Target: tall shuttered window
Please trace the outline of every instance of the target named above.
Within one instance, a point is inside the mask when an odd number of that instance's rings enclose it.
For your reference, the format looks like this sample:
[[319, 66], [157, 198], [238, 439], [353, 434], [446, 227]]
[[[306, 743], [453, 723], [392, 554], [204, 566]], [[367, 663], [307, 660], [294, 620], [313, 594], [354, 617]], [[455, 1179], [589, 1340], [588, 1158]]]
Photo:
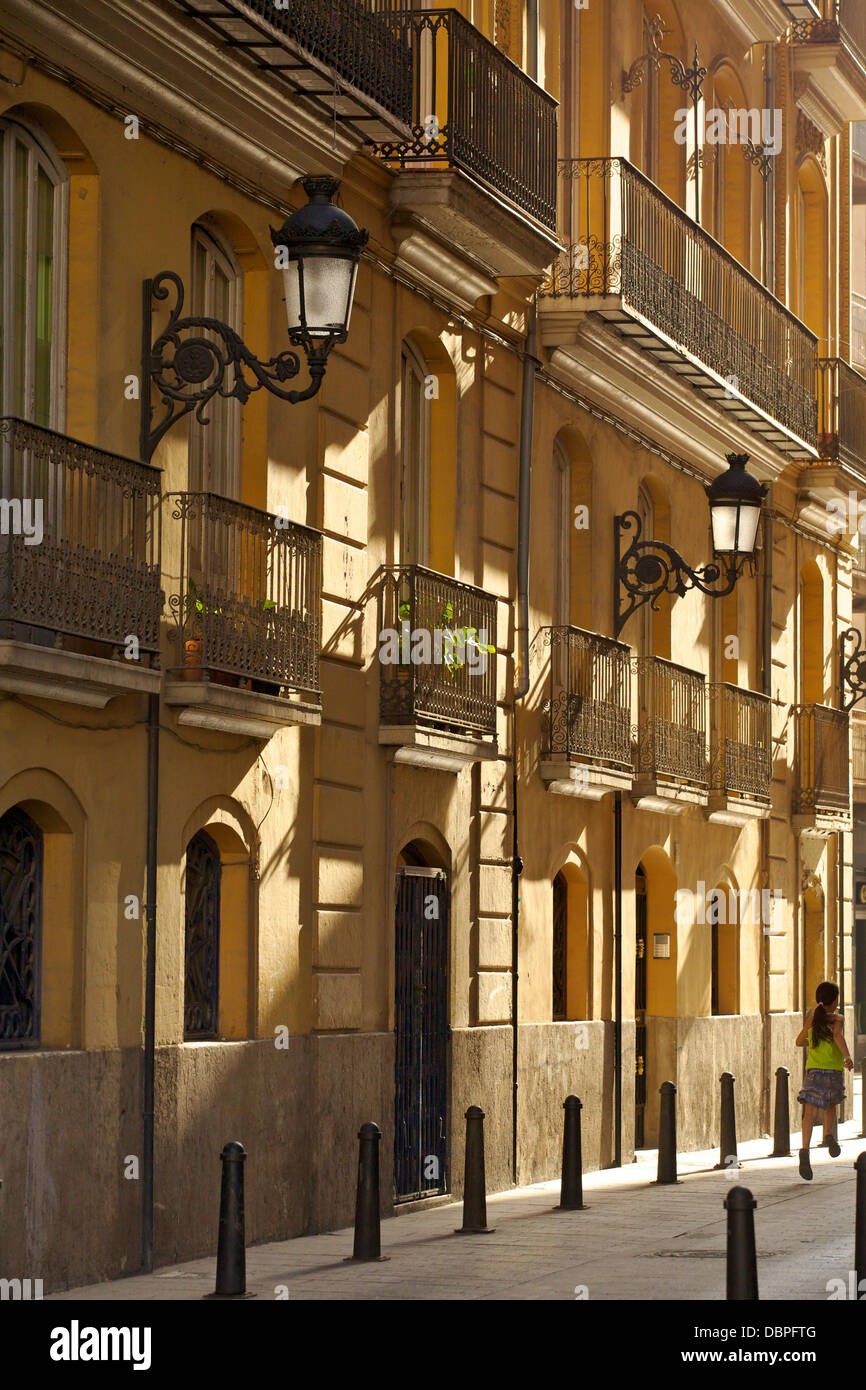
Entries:
[[65, 168], [40, 133], [13, 121], [0, 121], [0, 286], [3, 295], [0, 322], [0, 415], [14, 415], [50, 428], [62, 428], [64, 422], [65, 356], [65, 261], [68, 183]]

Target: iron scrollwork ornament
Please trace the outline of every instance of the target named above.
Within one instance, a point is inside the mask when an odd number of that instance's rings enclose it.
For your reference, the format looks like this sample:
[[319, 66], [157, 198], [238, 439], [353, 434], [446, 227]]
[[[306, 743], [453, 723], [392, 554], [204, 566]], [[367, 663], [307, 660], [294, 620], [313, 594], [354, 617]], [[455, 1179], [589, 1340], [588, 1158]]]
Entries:
[[[654, 611], [658, 611], [658, 601], [664, 593], [682, 596], [691, 588], [695, 588], [712, 598], [722, 598], [732, 593], [742, 570], [742, 564], [710, 562], [701, 569], [692, 569], [671, 545], [657, 540], [641, 540], [642, 526], [638, 512], [627, 511], [615, 518], [616, 570], [616, 614], [615, 637], [619, 635], [632, 613], [648, 602]], [[633, 530], [634, 534], [627, 551], [621, 552], [621, 538]]]
[[[840, 639], [840, 654], [841, 690], [840, 706], [843, 711], [849, 710], [866, 695], [866, 652], [863, 648], [861, 633], [856, 628], [849, 628], [842, 633]], [[846, 648], [850, 645], [852, 649], [846, 656]]]
[[[149, 462], [159, 442], [175, 422], [193, 411], [199, 424], [208, 425], [207, 407], [215, 397], [234, 398], [244, 404], [252, 393], [262, 388], [293, 405], [317, 394], [326, 370], [326, 359], [331, 343], [309, 348], [307, 358], [312, 382], [305, 390], [285, 389], [283, 384], [297, 376], [300, 368], [299, 355], [287, 349], [264, 363], [254, 355], [234, 329], [218, 320], [201, 316], [183, 316], [184, 286], [176, 272], [164, 271], [144, 283], [144, 331], [142, 377], [141, 459]], [[167, 326], [150, 345], [150, 326], [153, 301], [166, 301], [173, 287], [175, 300]], [[156, 386], [166, 409], [160, 421], [152, 428], [151, 381]]]

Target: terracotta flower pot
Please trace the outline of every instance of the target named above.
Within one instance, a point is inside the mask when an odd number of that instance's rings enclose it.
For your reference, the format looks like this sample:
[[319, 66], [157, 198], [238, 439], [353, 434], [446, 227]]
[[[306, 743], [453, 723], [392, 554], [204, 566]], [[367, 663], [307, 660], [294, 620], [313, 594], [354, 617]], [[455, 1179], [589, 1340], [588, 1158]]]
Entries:
[[199, 681], [203, 679], [202, 661], [203, 657], [203, 638], [199, 636], [184, 641], [184, 668], [182, 672], [182, 679]]

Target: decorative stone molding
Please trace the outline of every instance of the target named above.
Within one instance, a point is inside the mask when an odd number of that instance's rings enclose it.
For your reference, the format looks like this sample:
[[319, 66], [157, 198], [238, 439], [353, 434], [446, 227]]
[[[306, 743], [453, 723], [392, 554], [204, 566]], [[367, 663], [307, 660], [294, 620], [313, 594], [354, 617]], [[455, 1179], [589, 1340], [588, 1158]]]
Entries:
[[507, 56], [511, 56], [511, 39], [512, 25], [511, 0], [495, 0], [494, 25], [494, 39], [497, 47]]
[[806, 115], [803, 111], [798, 109], [797, 113], [796, 146], [798, 157], [810, 153], [815, 155], [825, 175], [827, 174], [827, 166], [825, 138], [822, 132]]

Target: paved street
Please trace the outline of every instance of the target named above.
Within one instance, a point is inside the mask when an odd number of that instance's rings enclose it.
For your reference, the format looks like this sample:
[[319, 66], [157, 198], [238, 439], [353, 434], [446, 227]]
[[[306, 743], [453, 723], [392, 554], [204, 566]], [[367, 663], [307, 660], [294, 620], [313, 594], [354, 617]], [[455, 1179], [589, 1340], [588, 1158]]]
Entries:
[[[403, 1214], [382, 1224], [382, 1249], [391, 1259], [380, 1264], [346, 1264], [353, 1245], [351, 1229], [250, 1248], [247, 1253], [247, 1287], [261, 1298], [373, 1300], [561, 1300], [580, 1296], [592, 1299], [717, 1299], [725, 1297], [725, 1214], [721, 1204], [735, 1181], [713, 1168], [719, 1150], [679, 1157], [680, 1183], [675, 1187], [655, 1187], [655, 1154], [647, 1154], [628, 1167], [589, 1174], [584, 1179], [585, 1212], [553, 1212], [559, 1185], [548, 1183], [488, 1197], [488, 1222], [494, 1234], [462, 1237], [452, 1233], [462, 1220], [459, 1202]], [[841, 1126], [842, 1155], [833, 1161], [825, 1149], [813, 1150], [814, 1182], [799, 1179], [795, 1159], [771, 1159], [768, 1139], [740, 1144], [740, 1180], [757, 1197], [756, 1228], [761, 1299], [827, 1300], [830, 1278], [847, 1279], [853, 1262], [855, 1158], [866, 1145], [857, 1120]], [[215, 1261], [210, 1257], [159, 1270], [154, 1275], [72, 1290], [54, 1297], [69, 1300], [193, 1300], [213, 1289]]]

